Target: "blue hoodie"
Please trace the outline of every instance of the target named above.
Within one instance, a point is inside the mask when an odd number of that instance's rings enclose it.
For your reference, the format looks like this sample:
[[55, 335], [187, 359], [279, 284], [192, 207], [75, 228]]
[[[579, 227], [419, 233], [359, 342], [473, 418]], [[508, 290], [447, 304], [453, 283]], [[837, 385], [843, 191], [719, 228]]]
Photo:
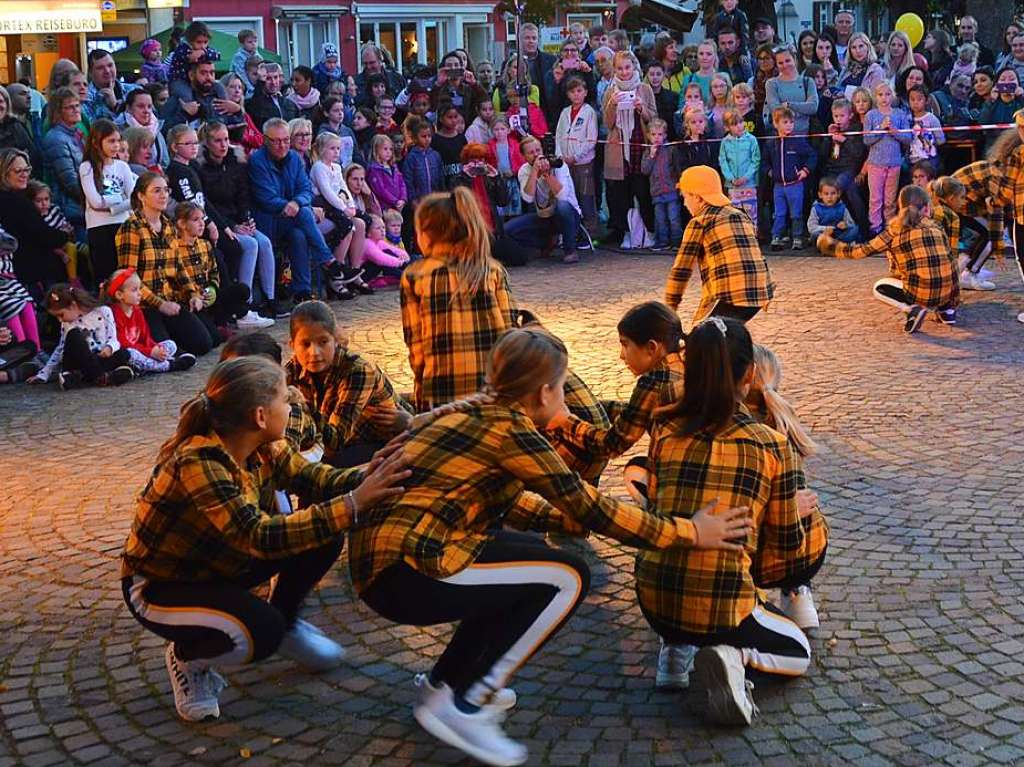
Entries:
[[817, 154], [805, 138], [799, 137], [784, 137], [774, 136], [767, 139], [768, 149], [771, 165], [773, 183], [777, 184], [790, 185], [798, 181], [797, 175], [801, 169], [805, 169], [810, 173], [815, 169], [817, 162]]

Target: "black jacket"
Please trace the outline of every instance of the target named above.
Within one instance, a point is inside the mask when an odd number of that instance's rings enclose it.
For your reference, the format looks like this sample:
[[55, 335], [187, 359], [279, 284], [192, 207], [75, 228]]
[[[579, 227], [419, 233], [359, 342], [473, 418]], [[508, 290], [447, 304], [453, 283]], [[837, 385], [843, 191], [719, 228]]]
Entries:
[[39, 282], [50, 283], [67, 280], [67, 274], [61, 257], [55, 253], [53, 249], [62, 247], [68, 241], [68, 235], [47, 225], [25, 193], [17, 191], [0, 191], [0, 226], [19, 240], [19, 248], [14, 254], [15, 275], [27, 288]]
[[263, 83], [257, 83], [253, 94], [245, 103], [245, 111], [251, 118], [258, 130], [262, 130], [264, 123], [270, 118], [279, 118], [289, 121], [298, 116], [298, 110], [295, 104], [282, 94], [278, 96], [276, 100], [266, 93]]
[[[850, 136], [840, 144], [835, 144], [830, 137], [822, 140], [819, 168], [824, 175], [838, 176], [843, 173], [848, 172], [858, 175], [863, 167], [868, 151], [861, 136]], [[861, 131], [862, 127], [859, 121], [851, 121], [848, 131]], [[838, 146], [838, 157], [833, 156], [833, 146]]]
[[222, 163], [212, 163], [203, 150], [198, 167], [198, 172], [209, 203], [213, 205], [230, 226], [247, 223], [251, 217], [249, 177], [247, 164], [240, 152], [230, 151]]
[[167, 169], [167, 180], [171, 198], [177, 202], [190, 201], [199, 205], [205, 212], [207, 219], [214, 222], [220, 232], [231, 225], [206, 195], [205, 187], [198, 171], [198, 164], [194, 161], [188, 164], [172, 160]]
[[39, 177], [42, 171], [42, 158], [35, 145], [28, 130], [21, 121], [9, 115], [0, 121], [0, 149], [9, 148], [19, 149], [28, 153], [34, 170], [34, 176]]
[[[484, 177], [484, 184], [490, 205], [491, 219], [494, 223], [494, 230], [493, 234], [496, 240], [503, 235], [503, 226], [502, 217], [498, 212], [497, 207], [508, 205], [508, 188], [503, 178], [499, 177]], [[453, 180], [453, 188], [459, 186], [466, 187], [472, 194], [474, 178], [461, 171]]]

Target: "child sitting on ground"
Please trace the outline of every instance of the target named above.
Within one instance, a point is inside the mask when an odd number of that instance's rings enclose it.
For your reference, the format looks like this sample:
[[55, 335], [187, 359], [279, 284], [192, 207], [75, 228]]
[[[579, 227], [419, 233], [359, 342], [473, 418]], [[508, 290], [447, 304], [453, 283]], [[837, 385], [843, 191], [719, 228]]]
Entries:
[[136, 376], [129, 364], [129, 354], [119, 343], [114, 318], [110, 308], [102, 305], [91, 295], [85, 291], [67, 284], [56, 284], [47, 291], [45, 306], [48, 312], [61, 322], [60, 338], [47, 363], [28, 383], [46, 383], [56, 372], [60, 388], [64, 391], [88, 385], [100, 386], [121, 385], [132, 380]]
[[15, 274], [13, 254], [17, 251], [19, 244], [17, 239], [0, 227], [0, 326], [7, 325], [17, 342], [29, 341], [34, 343], [36, 354], [42, 349], [36, 318], [34, 305], [30, 295]]
[[189, 353], [177, 354], [177, 347], [174, 341], [169, 339], [158, 343], [152, 338], [149, 327], [141, 308], [142, 283], [133, 267], [117, 269], [103, 287], [103, 294], [113, 314], [119, 343], [129, 356], [129, 364], [136, 374], [155, 373], [187, 370], [196, 363], [196, 357]]
[[834, 229], [834, 238], [845, 243], [853, 243], [859, 240], [860, 232], [850, 213], [842, 201], [838, 183], [834, 177], [826, 176], [820, 180], [818, 188], [818, 199], [811, 207], [811, 212], [807, 222], [807, 227], [810, 237], [815, 240], [822, 234]]

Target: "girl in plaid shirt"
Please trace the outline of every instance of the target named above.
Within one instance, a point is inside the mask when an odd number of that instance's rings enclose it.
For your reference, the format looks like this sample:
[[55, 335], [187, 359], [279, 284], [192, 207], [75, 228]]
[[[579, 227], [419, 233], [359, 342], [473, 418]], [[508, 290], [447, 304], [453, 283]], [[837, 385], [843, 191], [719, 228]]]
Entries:
[[377, 365], [339, 343], [336, 317], [328, 305], [319, 301], [307, 301], [294, 308], [290, 320], [290, 342], [294, 355], [286, 365], [289, 383], [301, 392], [316, 415], [323, 435], [326, 463], [343, 467], [363, 464], [388, 440], [407, 428], [412, 418], [411, 409], [397, 393], [389, 378]]
[[548, 501], [551, 514], [535, 524], [564, 530], [564, 518], [632, 545], [661, 549], [740, 549], [728, 540], [747, 529], [744, 509], [713, 516], [704, 509], [689, 520], [657, 516], [605, 496], [570, 471], [539, 430], [566, 409], [563, 392], [567, 371], [567, 353], [561, 341], [540, 328], [509, 329], [489, 354], [487, 376], [494, 400], [442, 415], [414, 429], [402, 452], [414, 474], [405, 482], [406, 494], [372, 510], [352, 535], [349, 558], [353, 583], [361, 598], [384, 618], [407, 626], [459, 622], [455, 634], [431, 672], [416, 679], [421, 693], [413, 714], [426, 731], [488, 765], [519, 765], [527, 759], [526, 747], [507, 738], [499, 724], [504, 711], [516, 703], [515, 693], [506, 687], [511, 676], [565, 623], [586, 595], [590, 569], [576, 554], [547, 547], [540, 538], [499, 529], [526, 489]]
[[753, 528], [738, 551], [640, 551], [636, 565], [636, 588], [642, 612], [668, 649], [668, 667], [678, 687], [688, 686], [691, 657], [700, 690], [707, 702], [706, 717], [714, 723], [748, 726], [756, 711], [745, 676], [745, 667], [785, 676], [803, 675], [810, 664], [810, 646], [801, 629], [773, 605], [765, 603], [753, 580], [752, 567], [763, 538], [785, 557], [796, 557], [802, 549], [805, 535], [797, 500], [800, 473], [797, 459], [785, 437], [754, 419], [742, 404], [755, 374], [751, 336], [740, 321], [714, 316], [698, 324], [687, 337], [684, 387], [680, 400], [659, 412], [659, 427], [650, 451], [652, 470], [650, 493], [652, 507], [659, 516], [677, 520], [691, 518], [696, 510], [709, 502], [748, 507]]
[[[122, 593], [132, 615], [146, 629], [169, 641], [164, 658], [179, 716], [190, 722], [220, 716], [218, 694], [225, 684], [213, 666], [255, 663], [277, 652], [314, 672], [336, 667], [345, 651], [297, 615], [306, 596], [334, 563], [342, 548], [342, 534], [377, 502], [403, 489], [391, 486], [408, 477], [397, 454], [377, 456], [367, 469], [334, 470], [323, 464], [306, 462], [284, 439], [291, 412], [288, 387], [281, 367], [263, 356], [247, 356], [217, 364], [202, 392], [183, 405], [176, 433], [162, 445], [156, 465], [137, 502], [134, 520], [122, 554]], [[279, 487], [309, 497], [314, 503], [289, 515], [269, 514], [260, 505]], [[249, 591], [276, 576], [277, 580], [268, 601]]]
[[944, 230], [930, 217], [931, 201], [927, 191], [916, 186], [905, 186], [899, 194], [899, 213], [889, 226], [868, 242], [858, 245], [839, 243], [827, 232], [819, 237], [818, 246], [822, 253], [840, 258], [863, 258], [875, 252], [886, 252], [889, 263], [890, 275], [875, 282], [873, 294], [877, 300], [897, 308], [905, 315], [904, 332], [913, 334], [920, 328], [929, 310], [933, 310], [938, 321], [948, 325], [956, 324], [960, 293], [957, 264]]
[[[767, 529], [759, 536], [759, 548], [753, 560], [751, 571], [755, 584], [760, 588], [780, 588], [780, 606], [785, 614], [803, 629], [818, 628], [819, 620], [810, 587], [811, 580], [823, 564], [829, 533], [827, 521], [821, 512], [817, 495], [806, 488], [806, 480], [801, 469], [798, 499], [804, 533], [804, 546], [795, 556], [774, 546], [776, 537]], [[778, 392], [781, 376], [781, 363], [769, 348], [754, 344], [754, 375], [745, 401], [748, 408], [757, 420], [784, 435], [788, 440], [799, 462], [815, 453], [817, 447], [799, 420], [793, 408]]]
[[479, 390], [483, 384], [487, 355], [501, 333], [514, 325], [515, 305], [504, 268], [491, 257], [490, 235], [475, 198], [468, 188], [458, 187], [449, 193], [434, 193], [421, 199], [415, 214], [416, 236], [425, 258], [408, 266], [402, 274], [400, 292], [403, 329], [414, 379], [414, 400], [417, 413], [464, 397]]

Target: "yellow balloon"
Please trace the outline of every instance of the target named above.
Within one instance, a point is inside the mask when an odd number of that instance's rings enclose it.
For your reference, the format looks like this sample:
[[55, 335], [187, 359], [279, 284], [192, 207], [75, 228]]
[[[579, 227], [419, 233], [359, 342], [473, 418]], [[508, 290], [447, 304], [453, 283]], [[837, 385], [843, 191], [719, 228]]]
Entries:
[[924, 24], [920, 16], [914, 13], [905, 13], [898, 18], [895, 25], [895, 29], [904, 33], [908, 36], [912, 47], [917, 47], [924, 35]]

